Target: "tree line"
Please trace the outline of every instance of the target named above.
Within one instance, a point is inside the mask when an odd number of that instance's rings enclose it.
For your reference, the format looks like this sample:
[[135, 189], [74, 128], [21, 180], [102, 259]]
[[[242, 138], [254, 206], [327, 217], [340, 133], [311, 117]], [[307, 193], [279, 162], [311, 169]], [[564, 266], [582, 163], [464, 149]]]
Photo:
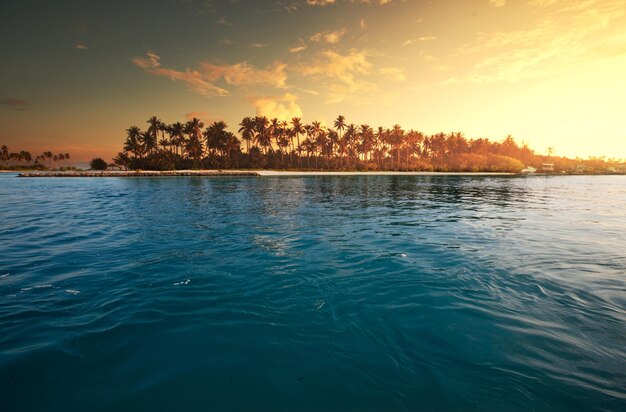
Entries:
[[70, 167], [70, 163], [71, 157], [69, 153], [61, 153], [55, 154], [50, 151], [46, 151], [39, 155], [34, 156], [28, 151], [22, 150], [15, 152], [10, 151], [7, 145], [2, 145], [0, 148], [0, 167], [6, 169], [36, 169], [45, 170], [55, 168], [65, 169]]
[[350, 123], [340, 114], [329, 128], [316, 121], [306, 124], [298, 117], [285, 121], [262, 116], [246, 117], [239, 123], [238, 136], [231, 132], [225, 122], [217, 121], [206, 126], [200, 119], [194, 118], [186, 122], [164, 123], [155, 116], [147, 120], [148, 126], [145, 131], [134, 125], [127, 129], [123, 150], [114, 158], [114, 163], [127, 169], [143, 169], [147, 170], [257, 168], [323, 170], [396, 170], [455, 171], [520, 171], [527, 165], [541, 161], [527, 145], [519, 146], [510, 135], [501, 142], [495, 142], [485, 138], [468, 139], [461, 133], [440, 133], [428, 135], [416, 130], [405, 130], [399, 124], [389, 128]]

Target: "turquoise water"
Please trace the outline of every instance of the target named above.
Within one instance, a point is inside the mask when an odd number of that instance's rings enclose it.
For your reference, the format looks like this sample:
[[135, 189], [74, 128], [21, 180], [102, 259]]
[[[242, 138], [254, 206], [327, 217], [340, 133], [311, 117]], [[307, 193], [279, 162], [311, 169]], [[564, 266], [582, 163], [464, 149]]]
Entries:
[[4, 411], [222, 410], [626, 410], [626, 177], [385, 177], [23, 179], [0, 174], [0, 409]]

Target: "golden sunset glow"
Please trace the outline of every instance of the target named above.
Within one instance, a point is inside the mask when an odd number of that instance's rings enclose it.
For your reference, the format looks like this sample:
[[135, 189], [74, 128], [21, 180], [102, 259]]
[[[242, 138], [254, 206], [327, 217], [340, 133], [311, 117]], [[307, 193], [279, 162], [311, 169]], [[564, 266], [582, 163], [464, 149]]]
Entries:
[[16, 40], [3, 42], [2, 85], [0, 99], [0, 143], [26, 149], [72, 152], [75, 159], [88, 159], [95, 154], [109, 159], [118, 152], [128, 126], [157, 113], [167, 123], [199, 116], [205, 123], [223, 119], [234, 133], [242, 117], [258, 115], [281, 119], [300, 117], [306, 122], [317, 120], [329, 126], [339, 113], [353, 123], [388, 127], [398, 124], [427, 133], [459, 131], [472, 138], [486, 137], [499, 141], [510, 135], [543, 155], [552, 146], [558, 155], [573, 157], [603, 156], [626, 159], [626, 125], [623, 106], [626, 84], [626, 0], [490, 0], [444, 1], [381, 0], [231, 1], [172, 0], [156, 6], [146, 1], [123, 6], [34, 2], [3, 2], [0, 13], [11, 18], [2, 26], [3, 37]]

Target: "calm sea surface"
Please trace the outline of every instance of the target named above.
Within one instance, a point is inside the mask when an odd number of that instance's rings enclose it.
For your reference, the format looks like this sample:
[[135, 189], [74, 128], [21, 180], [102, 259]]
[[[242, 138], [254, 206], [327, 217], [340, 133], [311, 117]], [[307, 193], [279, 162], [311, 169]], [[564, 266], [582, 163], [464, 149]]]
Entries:
[[25, 179], [0, 174], [0, 411], [356, 410], [626, 410], [626, 177], [345, 177]]

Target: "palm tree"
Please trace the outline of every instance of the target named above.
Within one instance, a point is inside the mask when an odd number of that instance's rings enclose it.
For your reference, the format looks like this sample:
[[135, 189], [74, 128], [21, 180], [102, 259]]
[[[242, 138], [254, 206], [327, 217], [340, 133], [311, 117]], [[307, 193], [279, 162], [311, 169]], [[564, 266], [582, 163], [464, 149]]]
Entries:
[[240, 127], [238, 131], [241, 135], [243, 140], [246, 141], [246, 152], [250, 154], [250, 142], [254, 139], [255, 131], [255, 121], [250, 117], [245, 117], [239, 125]]
[[143, 155], [143, 147], [141, 141], [141, 130], [136, 126], [130, 126], [126, 131], [127, 135], [126, 140], [124, 146], [124, 151], [132, 153], [134, 158], [141, 158]]
[[359, 154], [363, 155], [363, 161], [367, 161], [370, 153], [373, 149], [374, 143], [374, 135], [373, 130], [370, 126], [366, 124], [359, 125], [359, 131], [360, 143], [357, 148]]
[[256, 143], [264, 149], [264, 153], [266, 156], [268, 152], [268, 148], [271, 149], [271, 136], [269, 130], [269, 120], [264, 116], [255, 116], [255, 139]]
[[310, 168], [310, 159], [311, 155], [316, 149], [316, 145], [308, 136], [302, 143], [302, 148], [306, 151], [307, 155], [307, 168], [311, 169]]
[[304, 133], [304, 129], [300, 118], [296, 117], [293, 117], [291, 121], [293, 133], [294, 133], [297, 140], [297, 148], [299, 160], [299, 164], [300, 168], [302, 166], [301, 161], [301, 151], [300, 138], [299, 140], [300, 134]]
[[[488, 165], [485, 159], [492, 154], [511, 157], [527, 164], [538, 161], [532, 150], [525, 146], [518, 146], [512, 137], [508, 137], [501, 143], [494, 143], [486, 139], [469, 140], [460, 133], [438, 134], [427, 136], [415, 130], [404, 131], [399, 124], [390, 129], [378, 128], [376, 132], [368, 124], [346, 124], [344, 116], [339, 115], [330, 129], [325, 127], [317, 120], [306, 126], [296, 116], [288, 122], [261, 116], [243, 118], [239, 126], [239, 133], [246, 142], [247, 164], [264, 167], [288, 167], [294, 167], [293, 155], [297, 153], [298, 165], [302, 167], [302, 151], [306, 151], [308, 168], [312, 168], [311, 155], [315, 160], [314, 168], [318, 168], [319, 159], [328, 168], [361, 167], [360, 161], [368, 167], [376, 165], [379, 169], [409, 169], [449, 170], [454, 169], [489, 170], [506, 167], [513, 169], [518, 166]], [[115, 158], [124, 165], [162, 168], [183, 165], [193, 159], [194, 167], [212, 164], [225, 164], [231, 168], [236, 154], [241, 153], [240, 140], [228, 130], [225, 122], [215, 122], [203, 131], [204, 124], [196, 117], [184, 124], [179, 122], [166, 126], [154, 116], [148, 120], [149, 128], [143, 133], [136, 125], [127, 129], [123, 153]], [[0, 149], [0, 161], [32, 162], [32, 156], [26, 152], [10, 153], [7, 147], [3, 145]], [[35, 158], [35, 163], [46, 162], [51, 166], [55, 163], [69, 160], [69, 154], [54, 155], [49, 151]], [[162, 138], [157, 143], [156, 139], [160, 130]], [[300, 135], [305, 135], [305, 139], [301, 142]], [[178, 155], [179, 150], [183, 158]]]
[[147, 144], [149, 152], [150, 153], [158, 148], [157, 144], [158, 140], [158, 133], [162, 128], [163, 122], [155, 116], [151, 116], [146, 122], [150, 125], [147, 131], [148, 138], [146, 135], [146, 140], [150, 143]]
[[206, 146], [210, 151], [214, 156], [216, 152], [221, 152], [219, 153], [225, 154], [228, 135], [227, 137], [228, 132], [226, 131], [227, 125], [224, 121], [218, 121], [220, 122], [215, 122], [208, 127], [203, 134], [205, 138], [206, 142]]
[[334, 127], [338, 133], [338, 137], [339, 141], [338, 141], [340, 161], [340, 166], [342, 169], [343, 159], [343, 153], [345, 150], [345, 145], [343, 145], [343, 131], [346, 127], [345, 118], [343, 115], [338, 115], [337, 119], [334, 122]]
[[229, 166], [231, 165], [232, 155], [234, 153], [240, 152], [241, 148], [240, 146], [241, 144], [240, 140], [231, 132], [226, 132], [226, 139], [224, 145], [227, 161], [227, 165]]
[[185, 126], [180, 122], [175, 122], [169, 126], [168, 131], [170, 135], [170, 140], [175, 148], [175, 154], [182, 154], [182, 149], [185, 145]]
[[313, 121], [307, 131], [310, 141], [314, 144], [315, 150], [314, 149], [315, 161], [315, 168], [318, 169], [318, 160], [317, 149], [321, 149], [321, 141], [320, 136], [322, 129], [321, 123], [318, 121]]
[[47, 151], [43, 153], [43, 155], [47, 161], [50, 161], [53, 157], [53, 156], [52, 152], [48, 151]]
[[4, 162], [8, 160], [9, 160], [9, 151], [7, 146], [5, 145], [3, 145], [0, 149], [0, 160], [2, 160]]
[[348, 168], [350, 163], [349, 161], [350, 157], [354, 157], [354, 165], [356, 168], [356, 161], [355, 150], [354, 148], [357, 136], [357, 127], [353, 124], [349, 124], [344, 135], [342, 140], [344, 141], [343, 145], [346, 149], [348, 156]]
[[204, 123], [198, 118], [195, 117], [185, 123], [183, 132], [189, 136], [185, 143], [185, 152], [187, 153], [188, 157], [194, 159], [194, 168], [198, 168], [198, 163], [204, 152], [204, 148], [201, 141], [202, 133], [202, 128], [204, 127]]
[[30, 152], [26, 151], [20, 151], [20, 157], [28, 164], [30, 164], [32, 160], [32, 156]]
[[[272, 141], [275, 141], [280, 151], [280, 146], [279, 141], [282, 137], [283, 132], [282, 130], [280, 121], [276, 118], [272, 118], [274, 119], [271, 119], [270, 124], [268, 129], [270, 144], [270, 147], [274, 147], [271, 144]], [[277, 159], [276, 158], [276, 163], [277, 163]], [[278, 166], [277, 164], [275, 165]]]
[[128, 170], [128, 167], [132, 162], [130, 158], [127, 153], [123, 152], [121, 152], [113, 159], [113, 163], [114, 163], [119, 166], [123, 166], [125, 170]]
[[157, 142], [153, 135], [149, 131], [145, 131], [140, 133], [140, 140], [146, 153], [151, 154], [154, 152], [157, 146]]
[[399, 155], [399, 147], [402, 143], [404, 138], [404, 131], [399, 124], [393, 125], [393, 127], [388, 136], [389, 142], [391, 146], [392, 162], [392, 168], [393, 166], [393, 156], [395, 152], [396, 158], [396, 167], [400, 166], [398, 165]]

